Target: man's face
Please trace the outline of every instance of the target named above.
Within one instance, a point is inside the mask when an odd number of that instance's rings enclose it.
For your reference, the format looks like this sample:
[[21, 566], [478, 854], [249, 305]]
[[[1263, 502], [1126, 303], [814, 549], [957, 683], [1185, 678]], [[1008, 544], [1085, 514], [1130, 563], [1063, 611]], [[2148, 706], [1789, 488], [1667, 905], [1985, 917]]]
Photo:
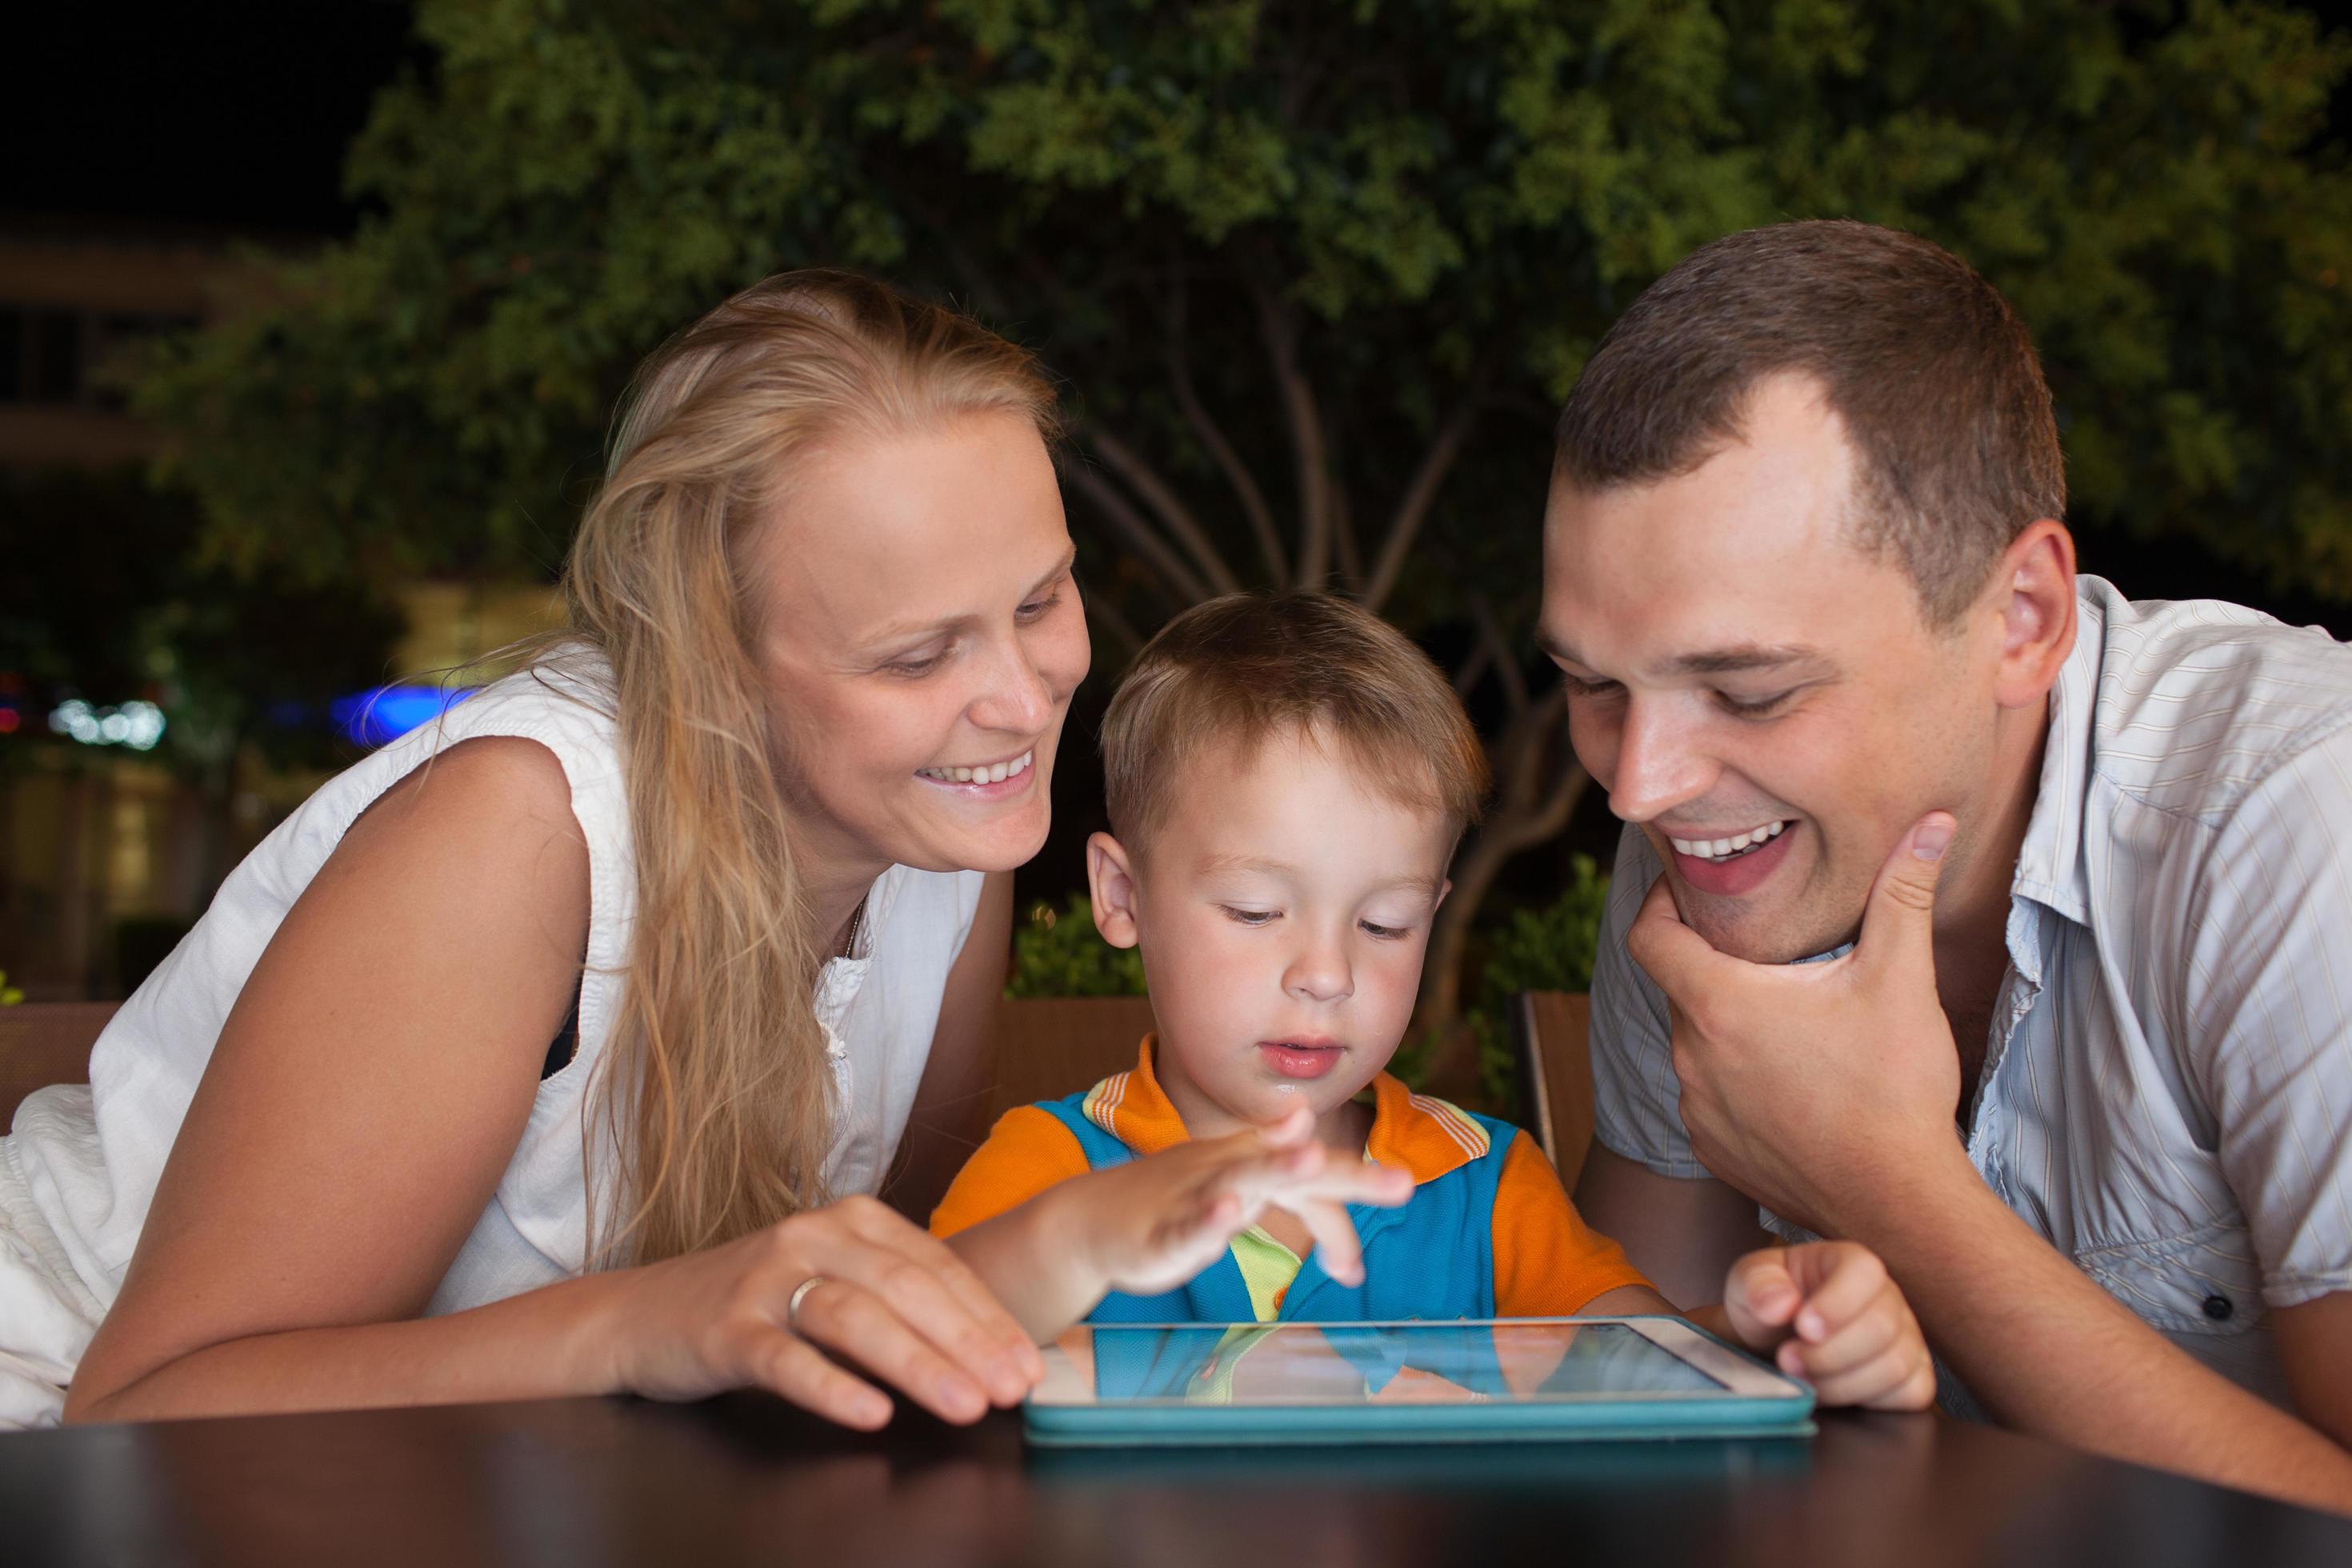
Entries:
[[1839, 421], [1807, 379], [1780, 376], [1759, 384], [1748, 403], [1745, 436], [1679, 478], [1595, 493], [1556, 485], [1546, 516], [1542, 639], [1567, 678], [1572, 744], [1620, 817], [1641, 827], [1662, 859], [1682, 918], [1719, 950], [1754, 962], [1790, 962], [1852, 940], [1876, 875], [1900, 835], [1928, 809], [1952, 810], [1960, 826], [1947, 858], [1947, 884], [1965, 869], [1992, 786], [1999, 622], [1973, 609], [1955, 631], [1929, 627], [1912, 581], [1893, 561], [1856, 547], [1847, 521], [1855, 459]]

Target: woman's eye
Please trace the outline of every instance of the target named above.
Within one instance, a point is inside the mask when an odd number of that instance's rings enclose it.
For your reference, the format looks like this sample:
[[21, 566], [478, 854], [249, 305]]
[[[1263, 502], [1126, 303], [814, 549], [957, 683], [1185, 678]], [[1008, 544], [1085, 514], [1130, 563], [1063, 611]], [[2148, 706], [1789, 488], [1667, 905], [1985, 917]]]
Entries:
[[943, 663], [947, 656], [944, 650], [923, 658], [893, 661], [884, 667], [888, 673], [908, 678], [915, 678], [929, 674]]
[[1060, 604], [1062, 595], [1058, 588], [1041, 598], [1030, 601], [1019, 606], [1016, 612], [1017, 618], [1024, 624], [1034, 623]]
[[1275, 911], [1244, 910], [1228, 906], [1220, 906], [1225, 915], [1235, 921], [1248, 927], [1261, 927], [1269, 923], [1276, 917]]
[[1724, 710], [1735, 716], [1746, 718], [1759, 718], [1766, 716], [1785, 704], [1796, 694], [1792, 691], [1784, 691], [1763, 699], [1745, 700], [1719, 691], [1715, 696]]

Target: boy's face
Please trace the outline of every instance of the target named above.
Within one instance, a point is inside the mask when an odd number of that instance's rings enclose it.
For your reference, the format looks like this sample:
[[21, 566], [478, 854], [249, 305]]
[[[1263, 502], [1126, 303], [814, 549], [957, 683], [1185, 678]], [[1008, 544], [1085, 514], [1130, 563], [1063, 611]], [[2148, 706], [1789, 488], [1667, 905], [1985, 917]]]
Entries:
[[1174, 807], [1144, 845], [1130, 847], [1099, 833], [1088, 844], [1096, 922], [1119, 946], [1140, 944], [1159, 1031], [1158, 1075], [1191, 1133], [1202, 1138], [1276, 1121], [1304, 1101], [1324, 1125], [1387, 1064], [1412, 1012], [1432, 919], [1444, 893], [1454, 827], [1437, 812], [1396, 802], [1374, 786], [1348, 748], [1295, 733], [1270, 737], [1253, 759], [1212, 746], [1193, 763]]

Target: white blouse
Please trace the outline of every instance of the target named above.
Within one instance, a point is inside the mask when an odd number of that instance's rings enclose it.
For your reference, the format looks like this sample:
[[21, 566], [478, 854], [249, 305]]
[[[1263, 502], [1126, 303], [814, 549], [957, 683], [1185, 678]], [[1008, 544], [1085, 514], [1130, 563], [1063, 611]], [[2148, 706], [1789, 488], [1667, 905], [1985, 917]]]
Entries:
[[[579, 1274], [586, 1263], [588, 1181], [609, 1195], [610, 1156], [586, 1157], [586, 1091], [610, 1033], [624, 974], [635, 894], [630, 826], [605, 665], [583, 652], [502, 680], [331, 780], [238, 865], [196, 926], [113, 1018], [93, 1049], [89, 1086], [55, 1086], [26, 1098], [0, 1149], [0, 1428], [54, 1424], [82, 1349], [118, 1292], [166, 1160], [229, 1009], [285, 915], [362, 811], [440, 748], [475, 736], [514, 735], [544, 743], [562, 765], [590, 856], [591, 919], [573, 1060], [540, 1084], [526, 1127], [491, 1200], [432, 1297], [428, 1314], [459, 1310]], [[856, 954], [824, 965], [814, 1001], [827, 1038], [837, 1101], [825, 1180], [836, 1194], [876, 1192], [906, 1126], [937, 1023], [946, 979], [971, 929], [984, 878], [980, 872], [932, 873], [893, 866], [873, 886]]]

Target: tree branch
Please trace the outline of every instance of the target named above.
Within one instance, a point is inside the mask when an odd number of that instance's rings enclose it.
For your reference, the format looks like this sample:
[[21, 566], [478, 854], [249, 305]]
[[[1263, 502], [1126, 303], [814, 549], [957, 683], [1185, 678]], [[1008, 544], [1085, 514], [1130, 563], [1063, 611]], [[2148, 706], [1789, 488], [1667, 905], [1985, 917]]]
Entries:
[[1296, 324], [1286, 307], [1263, 287], [1254, 289], [1262, 332], [1272, 361], [1276, 381], [1293, 442], [1298, 495], [1300, 542], [1294, 580], [1298, 587], [1318, 587], [1329, 573], [1331, 544], [1328, 461], [1318, 405], [1311, 385], [1298, 364]]
[[1270, 584], [1278, 589], [1288, 586], [1289, 570], [1271, 510], [1254, 476], [1198, 396], [1191, 373], [1189, 351], [1189, 301], [1181, 270], [1177, 271], [1169, 312], [1168, 353], [1171, 381], [1178, 405], [1195, 436], [1224, 474], [1239, 500], [1267, 570]]
[[1526, 710], [1530, 700], [1518, 658], [1506, 637], [1489, 603], [1483, 595], [1472, 595], [1469, 601], [1479, 636], [1479, 647], [1493, 658], [1513, 715]]
[[1104, 460], [1150, 507], [1160, 523], [1185, 551], [1203, 579], [1218, 595], [1237, 592], [1241, 584], [1189, 508], [1159, 474], [1130, 447], [1097, 422], [1089, 421], [1085, 427], [1086, 438]]
[[1417, 537], [1428, 517], [1440, 489], [1456, 461], [1477, 416], [1478, 404], [1475, 385], [1440, 427], [1427, 448], [1391, 519], [1376, 564], [1362, 596], [1367, 606], [1378, 612], [1395, 587]]
[[1069, 482], [1087, 497], [1126, 541], [1157, 570], [1164, 581], [1188, 603], [1197, 603], [1212, 595], [1205, 582], [1100, 473], [1084, 462], [1073, 462], [1065, 469]]

